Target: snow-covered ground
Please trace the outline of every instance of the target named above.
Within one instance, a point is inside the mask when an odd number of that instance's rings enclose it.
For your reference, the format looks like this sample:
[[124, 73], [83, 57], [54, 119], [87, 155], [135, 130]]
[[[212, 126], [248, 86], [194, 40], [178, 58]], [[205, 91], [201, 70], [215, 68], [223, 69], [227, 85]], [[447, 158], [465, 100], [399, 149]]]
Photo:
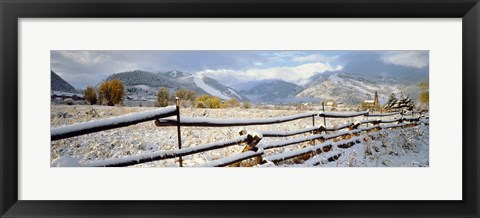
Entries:
[[[158, 127], [151, 121], [135, 125], [51, 142], [51, 166], [58, 166], [61, 161], [70, 163], [75, 162], [86, 163], [91, 161], [145, 154], [160, 151], [169, 151], [178, 149], [176, 127]], [[341, 154], [338, 160], [319, 165], [330, 167], [339, 166], [344, 167], [401, 166], [429, 166], [429, 130], [428, 125], [420, 125], [415, 127], [391, 130], [382, 130], [376, 134], [375, 140], [369, 139], [346, 149], [337, 148], [333, 151]], [[224, 141], [239, 137], [239, 130], [244, 129], [250, 132], [268, 130], [289, 131], [312, 127], [312, 117], [280, 124], [261, 126], [233, 127], [182, 127], [182, 148], [191, 147], [218, 141]], [[51, 112], [51, 128], [56, 127], [143, 111], [152, 110], [157, 108], [137, 107], [118, 107], [78, 105], [74, 106], [62, 105], [52, 105]], [[261, 109], [256, 108], [246, 109], [233, 108], [225, 109], [205, 109], [181, 108], [181, 117], [226, 118], [230, 119], [251, 118], [267, 118], [300, 114], [309, 111]], [[235, 145], [229, 147], [183, 157], [184, 166], [199, 166], [211, 161], [241, 153], [244, 145]], [[178, 158], [135, 165], [139, 167], [178, 167]], [[266, 150], [264, 155], [270, 155], [311, 146], [310, 142]], [[353, 118], [326, 119], [327, 127], [365, 119], [364, 116]], [[306, 166], [302, 160], [294, 159], [282, 162], [277, 166]], [[290, 137], [274, 138], [262, 138], [261, 143], [276, 141], [311, 135], [307, 133]], [[323, 118], [317, 117], [315, 121], [316, 126], [323, 124]], [[386, 118], [396, 119], [399, 115]]]

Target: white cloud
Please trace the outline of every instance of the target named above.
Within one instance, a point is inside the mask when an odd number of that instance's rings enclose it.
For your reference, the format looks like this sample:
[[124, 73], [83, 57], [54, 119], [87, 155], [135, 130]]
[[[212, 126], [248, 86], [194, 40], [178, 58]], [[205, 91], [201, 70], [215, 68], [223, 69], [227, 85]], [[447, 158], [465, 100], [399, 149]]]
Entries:
[[429, 57], [428, 52], [422, 51], [396, 51], [394, 52], [388, 52], [383, 56], [380, 58], [386, 63], [387, 63], [412, 67], [419, 68], [423, 68], [429, 65]]
[[291, 61], [291, 59], [295, 57], [303, 54], [302, 52], [298, 51], [280, 51], [282, 52], [266, 53], [265, 53], [260, 54], [270, 61], [279, 62]]
[[317, 73], [323, 73], [327, 71], [333, 71], [340, 70], [344, 67], [339, 65], [333, 66], [328, 63], [323, 63], [318, 62], [314, 63], [310, 63], [292, 67], [276, 67], [261, 69], [254, 68], [243, 71], [232, 70], [228, 69], [208, 70], [197, 72], [200, 74], [214, 76], [220, 80], [231, 80], [233, 76], [237, 81], [261, 80], [266, 79], [280, 79], [298, 84], [303, 84], [308, 81], [306, 80], [310, 77]]
[[310, 54], [312, 55], [302, 56], [296, 56], [292, 58], [292, 61], [297, 62], [330, 62], [335, 60], [338, 59], [338, 56], [326, 56], [319, 54]]
[[95, 64], [102, 63], [110, 59], [110, 57], [104, 54], [97, 54], [93, 52], [87, 51], [58, 51], [58, 53], [64, 57], [80, 64]]

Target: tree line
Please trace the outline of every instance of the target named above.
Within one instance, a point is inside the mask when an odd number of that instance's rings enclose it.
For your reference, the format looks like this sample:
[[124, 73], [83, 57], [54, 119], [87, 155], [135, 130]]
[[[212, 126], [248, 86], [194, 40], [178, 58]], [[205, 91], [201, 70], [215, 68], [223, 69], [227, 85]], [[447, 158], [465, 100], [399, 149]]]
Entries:
[[185, 107], [206, 108], [232, 108], [237, 107], [250, 108], [250, 103], [246, 101], [240, 103], [237, 99], [233, 98], [225, 101], [216, 96], [204, 94], [197, 96], [195, 91], [182, 88], [182, 89], [177, 90], [174, 94], [170, 94], [168, 88], [161, 87], [157, 93], [157, 97], [156, 104], [157, 107], [165, 107], [175, 103], [175, 98], [178, 97], [180, 102], [179, 102], [181, 106]]
[[85, 100], [92, 105], [95, 104], [113, 106], [118, 104], [122, 105], [124, 100], [125, 90], [123, 82], [119, 80], [114, 79], [114, 80], [105, 81], [100, 84], [97, 91], [91, 86], [87, 87], [84, 93]]

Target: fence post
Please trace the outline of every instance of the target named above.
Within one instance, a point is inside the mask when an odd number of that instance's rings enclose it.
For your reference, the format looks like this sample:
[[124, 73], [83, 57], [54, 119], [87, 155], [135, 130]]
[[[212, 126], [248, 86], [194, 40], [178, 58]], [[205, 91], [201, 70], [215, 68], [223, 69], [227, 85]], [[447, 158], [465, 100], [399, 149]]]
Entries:
[[[369, 114], [367, 114], [363, 117], [366, 117], [366, 119], [368, 122], [369, 116]], [[367, 123], [367, 127], [369, 127], [369, 123], [367, 122], [366, 125]]]
[[[180, 120], [180, 114], [179, 99], [180, 98], [176, 97], [176, 101], [177, 119], [177, 127], [178, 145], [178, 149], [181, 149], [182, 144], [181, 141], [181, 132], [180, 125], [181, 127]], [[183, 163], [182, 156], [179, 156], [179, 166], [182, 167], [183, 167]]]
[[[245, 145], [241, 152], [243, 153], [252, 150], [257, 151], [258, 147], [257, 149], [256, 147], [262, 138], [258, 137], [257, 135], [253, 136], [245, 130], [241, 130], [238, 134], [243, 135], [247, 134], [247, 140], [245, 141]], [[255, 160], [256, 164], [260, 165], [263, 160], [261, 156], [257, 157], [255, 157]], [[231, 165], [231, 166], [236, 167], [240, 167], [242, 163], [242, 161], [239, 161], [239, 162], [232, 164]]]
[[[315, 126], [315, 115], [312, 115], [312, 124], [314, 128]], [[315, 147], [315, 140], [313, 140], [313, 144]], [[313, 133], [311, 134], [315, 134], [315, 130], [311, 132]]]
[[[325, 112], [324, 103], [324, 101], [322, 101], [322, 111]], [[323, 117], [324, 121], [324, 125], [326, 128], [326, 117], [325, 116]]]

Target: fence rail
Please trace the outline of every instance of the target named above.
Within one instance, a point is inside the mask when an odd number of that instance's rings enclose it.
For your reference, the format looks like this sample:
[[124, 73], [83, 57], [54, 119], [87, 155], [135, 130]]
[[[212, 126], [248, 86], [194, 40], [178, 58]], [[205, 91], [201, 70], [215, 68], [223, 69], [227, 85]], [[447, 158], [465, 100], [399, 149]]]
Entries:
[[149, 121], [155, 120], [160, 118], [169, 117], [177, 114], [178, 110], [173, 105], [168, 107], [162, 108], [150, 111], [146, 111], [109, 118], [100, 120], [95, 120], [87, 122], [70, 125], [68, 126], [52, 128], [51, 131], [51, 140], [53, 141], [73, 137], [91, 133], [113, 129], [133, 125], [144, 122]]
[[[252, 132], [240, 132], [241, 136], [229, 140], [219, 141], [187, 148], [181, 148], [181, 142], [180, 131], [178, 131], [179, 139], [179, 149], [171, 151], [162, 151], [96, 161], [78, 164], [83, 167], [119, 167], [130, 166], [149, 162], [181, 157], [241, 144], [245, 144], [243, 152], [209, 162], [201, 166], [217, 167], [235, 164], [252, 158], [256, 158], [258, 166], [273, 164], [286, 160], [304, 155], [313, 156], [303, 164], [315, 166], [329, 160], [339, 159], [339, 154], [316, 156], [318, 154], [327, 152], [335, 148], [347, 148], [371, 136], [371, 131], [377, 131], [381, 129], [402, 128], [417, 125], [421, 117], [404, 117], [401, 112], [382, 114], [372, 114], [368, 111], [364, 111], [351, 113], [325, 112], [316, 113], [312, 112], [280, 117], [248, 119], [185, 118], [180, 116], [180, 111], [178, 105], [159, 109], [131, 114], [100, 120], [70, 125], [70, 126], [51, 128], [51, 137], [52, 141], [73, 137], [96, 132], [128, 126], [143, 122], [155, 120], [155, 125], [160, 127], [165, 126], [177, 126], [178, 130], [182, 126], [216, 127], [262, 125], [268, 125], [282, 123], [307, 118], [313, 118], [313, 126], [301, 129], [286, 131], [276, 131], [268, 130]], [[366, 120], [351, 122], [335, 126], [315, 125], [316, 116], [326, 118], [351, 118], [365, 115]], [[278, 148], [310, 141], [313, 142], [317, 141], [321, 143], [296, 150], [265, 156], [265, 150]], [[312, 135], [298, 137], [290, 139], [263, 143], [261, 139], [272, 137], [288, 137], [312, 132]], [[388, 120], [380, 119], [368, 119], [370, 117], [384, 117], [402, 114], [402, 117]], [[362, 124], [372, 124], [371, 126], [361, 127]], [[177, 119], [166, 117], [177, 115]], [[358, 136], [365, 131], [366, 135]], [[180, 167], [183, 162], [180, 158]], [[334, 142], [333, 139], [341, 139]], [[351, 138], [342, 139], [347, 136]], [[339, 131], [345, 129], [348, 131]], [[327, 133], [334, 131], [336, 133]]]
[[[180, 118], [180, 125], [183, 126], [209, 127], [222, 127], [241, 126], [260, 125], [264, 125], [277, 124], [297, 120], [305, 118], [309, 118], [313, 117], [317, 115], [317, 113], [305, 113], [289, 116], [278, 117], [268, 118], [262, 118], [250, 119], [252, 118], [244, 119], [229, 119], [207, 118]], [[176, 126], [178, 123], [176, 119], [172, 118], [168, 118], [164, 119], [159, 119], [154, 123], [158, 126]]]

